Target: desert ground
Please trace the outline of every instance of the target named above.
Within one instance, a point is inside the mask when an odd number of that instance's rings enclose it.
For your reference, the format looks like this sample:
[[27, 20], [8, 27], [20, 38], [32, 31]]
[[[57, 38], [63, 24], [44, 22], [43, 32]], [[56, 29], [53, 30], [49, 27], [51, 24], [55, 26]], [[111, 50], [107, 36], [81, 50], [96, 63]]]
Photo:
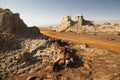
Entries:
[[65, 40], [74, 42], [75, 43], [86, 43], [91, 45], [95, 47], [98, 47], [104, 49], [109, 50], [113, 52], [120, 53], [120, 45], [119, 47], [120, 43], [120, 36], [118, 35], [103, 33], [97, 33], [96, 35], [93, 33], [89, 33], [83, 34], [85, 33], [80, 34], [72, 33], [59, 32], [55, 32], [47, 29], [48, 28], [41, 28], [40, 31], [41, 29], [41, 33], [43, 33], [45, 35], [53, 38]]
[[[28, 78], [29, 76], [33, 76], [38, 79], [41, 78], [41, 80], [42, 80], [42, 77], [46, 79], [47, 80], [51, 79], [54, 80], [119, 80], [120, 78], [120, 60], [119, 62], [120, 55], [120, 51], [119, 42], [120, 36], [116, 35], [115, 34], [113, 38], [113, 35], [109, 34], [100, 33], [96, 35], [92, 34], [94, 33], [88, 34], [80, 34], [72, 33], [60, 32], [56, 32], [49, 30], [47, 29], [49, 28], [40, 28], [40, 32], [45, 35], [50, 37], [54, 39], [58, 39], [69, 43], [69, 47], [68, 45], [65, 45], [71, 49], [75, 50], [74, 54], [77, 55], [78, 59], [74, 67], [66, 67], [65, 69], [55, 72], [53, 72], [50, 68], [50, 66], [46, 68], [41, 71], [39, 71], [32, 73], [24, 75], [18, 78], [20, 79], [20, 80]], [[15, 77], [16, 80], [18, 77]]]
[[86, 20], [81, 16], [76, 16], [74, 21], [69, 17], [71, 16], [65, 16], [59, 25], [53, 28], [50, 27], [46, 28], [40, 28], [35, 26], [31, 27], [28, 27], [21, 18], [20, 19], [19, 13], [14, 13], [8, 9], [0, 9], [0, 63], [0, 80], [120, 80], [120, 59], [119, 61], [120, 55], [120, 35], [119, 30], [120, 32], [120, 24], [118, 23], [113, 26], [107, 23], [100, 25], [96, 27], [93, 21]]

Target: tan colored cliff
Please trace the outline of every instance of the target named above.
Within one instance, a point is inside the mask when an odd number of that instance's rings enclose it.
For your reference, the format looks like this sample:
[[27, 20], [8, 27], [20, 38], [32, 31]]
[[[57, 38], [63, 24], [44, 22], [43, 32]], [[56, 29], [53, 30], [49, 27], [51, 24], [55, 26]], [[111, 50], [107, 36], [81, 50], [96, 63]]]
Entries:
[[56, 26], [55, 30], [59, 32], [63, 32], [61, 31], [68, 32], [75, 32], [79, 30], [79, 32], [82, 32], [82, 26], [87, 26], [85, 25], [92, 26], [94, 25], [94, 22], [89, 20], [85, 20], [82, 15], [79, 15], [75, 16], [74, 20], [72, 20], [70, 16], [67, 16], [63, 17], [62, 21], [61, 21], [60, 25]]

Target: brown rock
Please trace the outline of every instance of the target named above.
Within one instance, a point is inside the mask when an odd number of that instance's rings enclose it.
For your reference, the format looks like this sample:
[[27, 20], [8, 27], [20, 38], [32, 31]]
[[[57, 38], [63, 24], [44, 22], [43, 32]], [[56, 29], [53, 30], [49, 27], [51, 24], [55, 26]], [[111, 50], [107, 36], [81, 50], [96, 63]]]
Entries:
[[36, 77], [34, 76], [30, 76], [25, 80], [36, 80]]

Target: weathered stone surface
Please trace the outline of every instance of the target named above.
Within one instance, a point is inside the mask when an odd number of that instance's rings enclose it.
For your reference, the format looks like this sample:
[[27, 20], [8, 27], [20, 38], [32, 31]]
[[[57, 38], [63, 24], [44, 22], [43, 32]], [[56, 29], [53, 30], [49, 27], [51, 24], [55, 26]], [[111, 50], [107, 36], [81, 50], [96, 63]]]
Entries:
[[45, 38], [45, 36], [43, 36], [40, 32], [39, 28], [35, 27], [36, 26], [32, 27], [27, 27], [27, 26], [20, 17], [19, 13], [11, 13], [13, 12], [8, 9], [0, 9], [0, 51], [3, 50], [13, 50], [20, 49], [21, 47], [21, 43], [23, 40], [23, 38], [32, 38], [30, 39], [35, 38]]
[[4, 10], [0, 10], [0, 33], [7, 33], [20, 35], [25, 36], [29, 36], [30, 34], [32, 38], [32, 36], [36, 36], [40, 35], [39, 29], [36, 27], [28, 28], [26, 24], [24, 23], [22, 19], [20, 19], [20, 17], [19, 13], [13, 13], [8, 9], [2, 9]]
[[67, 16], [63, 17], [62, 21], [61, 21], [60, 25], [59, 25], [54, 28], [55, 27], [51, 28], [48, 28], [54, 31], [63, 32], [68, 32], [83, 33], [96, 33], [94, 34], [98, 33], [102, 33], [100, 32], [104, 33], [117, 34], [119, 31], [120, 33], [120, 22], [112, 24], [108, 22], [106, 22], [102, 24], [97, 24], [93, 21], [92, 20], [88, 20], [84, 19], [83, 15], [76, 15], [74, 20], [72, 20], [70, 16]]
[[73, 24], [73, 21], [72, 21], [70, 16], [64, 16], [61, 22], [61, 24], [56, 27], [56, 31], [64, 31], [68, 28]]
[[73, 21], [70, 16], [66, 16], [62, 18], [64, 19], [62, 20], [60, 25], [56, 26], [55, 30], [60, 32], [62, 31], [71, 32], [69, 31], [76, 32], [79, 30], [79, 32], [82, 32], [82, 26], [87, 26], [85, 25], [93, 26], [94, 22], [93, 21], [85, 20], [82, 15], [79, 15], [75, 16], [75, 18]]
[[[62, 52], [61, 48], [58, 43], [57, 44], [57, 40], [56, 42], [52, 42], [52, 40], [50, 43], [53, 43], [48, 46], [50, 47], [46, 46], [46, 44], [50, 44], [48, 43], [44, 40], [38, 39], [34, 40], [25, 40], [21, 43], [22, 45], [22, 49], [20, 51], [18, 50], [8, 52], [0, 53], [2, 55], [4, 55], [0, 57], [0, 73], [1, 71], [0, 75], [6, 75], [7, 73], [11, 74], [7, 76], [17, 75], [21, 75], [29, 72], [30, 73], [36, 71], [40, 71], [38, 70], [44, 69], [52, 71], [53, 70], [52, 66], [53, 67], [55, 63], [59, 61], [61, 59], [63, 60], [67, 60], [68, 57], [65, 58], [67, 59], [64, 59], [65, 52], [64, 51]], [[69, 61], [67, 64], [66, 62], [66, 65], [70, 63]], [[62, 66], [61, 64], [58, 66]], [[64, 47], [62, 48], [63, 50], [64, 48]], [[50, 75], [47, 76], [50, 77]], [[64, 64], [64, 61], [63, 62]], [[3, 64], [4, 63], [6, 64]], [[48, 67], [49, 66], [51, 67]]]
[[[40, 80], [93, 80], [91, 79], [100, 80], [98, 79], [105, 80], [111, 80], [120, 79], [119, 75], [119, 66], [120, 61], [119, 59], [120, 55], [104, 50], [93, 47], [92, 47], [88, 44], [75, 44], [69, 43], [59, 40], [49, 39], [51, 40], [45, 40], [44, 36], [40, 35], [43, 38], [29, 38], [30, 34], [31, 36], [35, 36], [38, 34], [35, 28], [26, 28], [29, 34], [29, 36], [26, 32], [27, 37], [23, 36], [19, 34], [19, 29], [18, 32], [12, 32], [12, 31], [11, 27], [10, 30], [6, 31], [0, 30], [3, 31], [0, 35], [0, 42], [2, 45], [2, 47], [0, 46], [2, 49], [3, 45], [7, 51], [0, 52], [0, 79], [2, 80], [19, 80], [17, 79], [24, 80], [35, 80], [33, 79]], [[74, 26], [76, 29], [73, 30], [83, 29], [78, 25], [83, 25], [84, 20], [82, 17], [76, 16], [76, 17], [75, 21], [72, 21], [70, 17], [66, 16], [61, 23], [66, 25], [69, 26], [69, 27], [68, 31], [73, 29], [72, 27]], [[20, 49], [8, 51], [9, 48], [12, 47], [15, 49], [15, 47], [19, 47], [18, 45], [20, 42]], [[13, 77], [18, 77], [15, 79], [13, 79]], [[21, 37], [25, 37], [25, 38], [20, 39]], [[22, 79], [22, 77], [25, 78], [26, 76], [26, 79]], [[86, 23], [84, 25], [88, 27]], [[73, 25], [71, 27], [68, 25]], [[11, 13], [9, 10], [7, 11]], [[4, 43], [7, 42], [7, 44]]]
[[74, 21], [77, 22], [81, 22], [82, 24], [83, 20], [83, 15], [79, 15], [75, 16], [75, 17]]
[[30, 76], [25, 80], [36, 80], [36, 77], [34, 76]]

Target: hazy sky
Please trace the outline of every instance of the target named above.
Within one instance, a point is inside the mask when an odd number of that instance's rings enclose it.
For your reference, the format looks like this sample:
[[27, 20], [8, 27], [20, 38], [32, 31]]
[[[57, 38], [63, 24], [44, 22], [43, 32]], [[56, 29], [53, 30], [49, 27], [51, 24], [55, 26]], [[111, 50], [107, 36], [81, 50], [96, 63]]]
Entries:
[[12, 10], [12, 11], [16, 13], [16, 12], [20, 13], [20, 16], [24, 21], [27, 25], [32, 26], [37, 26], [48, 25], [59, 24], [63, 16], [68, 15], [72, 16], [74, 19], [74, 15], [79, 14], [85, 15], [84, 16], [84, 18], [87, 19], [94, 20], [98, 22], [101, 21], [111, 21], [120, 20], [120, 0], [0, 0], [0, 7], [4, 8], [8, 8]]

